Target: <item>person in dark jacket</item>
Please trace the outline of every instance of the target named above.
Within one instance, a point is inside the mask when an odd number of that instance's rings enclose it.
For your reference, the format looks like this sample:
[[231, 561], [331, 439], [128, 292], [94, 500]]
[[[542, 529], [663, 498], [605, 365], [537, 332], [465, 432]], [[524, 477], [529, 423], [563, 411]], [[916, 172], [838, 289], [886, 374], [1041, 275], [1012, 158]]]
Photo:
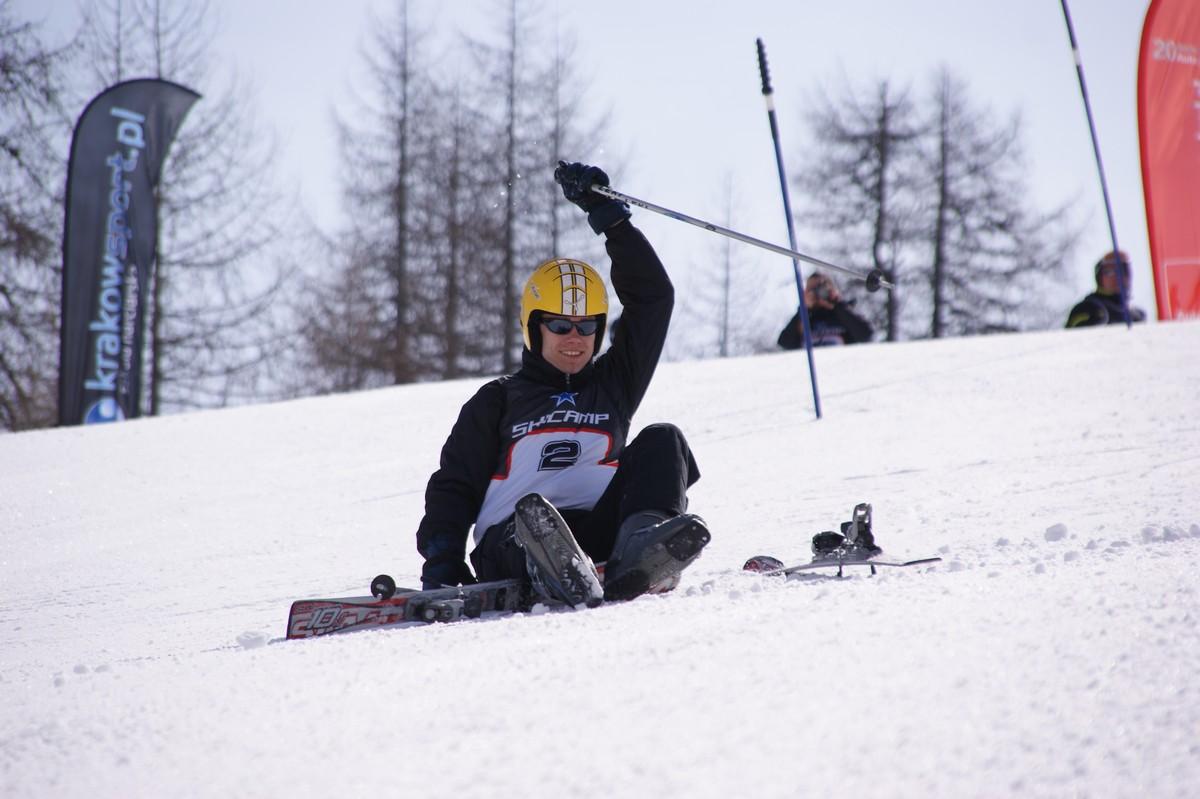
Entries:
[[1130, 306], [1126, 316], [1126, 306], [1130, 293], [1130, 261], [1124, 252], [1109, 251], [1096, 264], [1094, 270], [1097, 289], [1088, 295], [1070, 310], [1065, 327], [1070, 328], [1145, 321], [1146, 315], [1142, 309]]
[[[592, 185], [608, 186], [608, 175], [594, 166], [560, 163], [555, 175], [567, 199], [583, 208], [595, 233], [605, 235], [613, 287], [625, 310], [608, 351], [598, 356], [608, 315], [607, 289], [599, 273], [583, 261], [558, 257], [537, 265], [524, 287], [520, 310], [525, 343], [520, 370], [484, 384], [463, 407], [441, 452], [440, 465], [427, 484], [424, 516], [417, 531], [417, 549], [425, 559], [421, 580], [425, 588], [527, 576], [541, 594], [575, 605], [630, 598], [646, 591], [671, 589], [709, 539], [702, 520], [686, 512], [686, 490], [700, 477], [695, 459], [680, 429], [670, 424], [649, 425], [627, 443], [632, 418], [650, 384], [664, 344], [674, 304], [674, 290], [660, 260], [641, 232], [631, 224], [629, 205], [590, 191]], [[475, 548], [469, 555], [475, 573], [466, 565], [466, 543], [472, 526]], [[606, 561], [603, 590], [594, 563]]]
[[[805, 299], [814, 346], [826, 346], [870, 342], [874, 329], [867, 320], [852, 309], [851, 305], [842, 299], [836, 284], [832, 278], [821, 273], [815, 272], [806, 281]], [[804, 346], [803, 327], [799, 310], [795, 314], [778, 336], [778, 345], [785, 350], [794, 350]]]

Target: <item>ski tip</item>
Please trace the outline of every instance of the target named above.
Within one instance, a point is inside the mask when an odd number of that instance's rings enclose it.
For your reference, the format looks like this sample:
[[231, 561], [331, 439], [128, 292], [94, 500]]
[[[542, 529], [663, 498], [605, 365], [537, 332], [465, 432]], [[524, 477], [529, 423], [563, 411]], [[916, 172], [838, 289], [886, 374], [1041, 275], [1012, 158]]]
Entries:
[[397, 587], [395, 580], [390, 576], [386, 574], [379, 574], [372, 580], [370, 588], [372, 594], [376, 599], [383, 600], [389, 599], [396, 593]]
[[785, 564], [780, 560], [772, 556], [766, 555], [757, 555], [748, 559], [743, 566], [744, 571], [763, 573], [773, 572], [778, 570], [784, 568]]

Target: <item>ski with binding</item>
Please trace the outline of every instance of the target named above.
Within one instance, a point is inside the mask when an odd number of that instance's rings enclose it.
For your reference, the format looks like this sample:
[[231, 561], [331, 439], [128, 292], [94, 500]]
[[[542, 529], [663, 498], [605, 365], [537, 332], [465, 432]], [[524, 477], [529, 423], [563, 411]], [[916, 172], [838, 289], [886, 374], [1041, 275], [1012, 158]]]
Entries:
[[860, 503], [854, 507], [851, 521], [841, 523], [841, 533], [827, 531], [816, 534], [812, 540], [812, 549], [814, 556], [811, 561], [789, 565], [771, 555], [759, 555], [749, 558], [743, 566], [743, 570], [762, 574], [766, 576], [784, 576], [807, 571], [836, 568], [838, 578], [843, 577], [845, 567], [868, 566], [872, 575], [877, 573], [877, 567], [908, 567], [939, 562], [943, 559], [939, 556], [915, 558], [897, 558], [889, 555], [876, 545], [872, 527], [872, 506], [868, 503]]
[[451, 622], [467, 618], [477, 618], [486, 612], [528, 610], [539, 599], [532, 593], [529, 581], [512, 579], [427, 590], [396, 588], [394, 580], [386, 575], [381, 575], [372, 581], [373, 596], [298, 600], [291, 605], [287, 626], [287, 639], [306, 638], [408, 622], [423, 623]]

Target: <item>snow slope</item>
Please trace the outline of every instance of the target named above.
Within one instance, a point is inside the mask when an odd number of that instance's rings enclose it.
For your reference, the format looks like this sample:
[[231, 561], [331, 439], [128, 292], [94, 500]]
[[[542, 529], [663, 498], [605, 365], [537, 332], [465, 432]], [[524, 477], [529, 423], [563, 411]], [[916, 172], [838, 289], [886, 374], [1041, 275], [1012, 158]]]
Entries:
[[[1200, 785], [1200, 594], [1200, 324], [1172, 324], [829, 349], [816, 354], [826, 419], [814, 421], [802, 352], [662, 366], [635, 424], [671, 420], [687, 432], [704, 474], [691, 496], [715, 539], [675, 593], [587, 611], [522, 614], [447, 625], [387, 629], [298, 642], [280, 642], [291, 599], [361, 593], [380, 570], [412, 584], [421, 566], [412, 544], [427, 478], [458, 408], [481, 380], [426, 385], [133, 422], [0, 436], [0, 794], [6, 797], [470, 795], [593, 796], [1065, 796], [1195, 796]], [[891, 552], [945, 557], [939, 566], [851, 577], [772, 580], [739, 572], [746, 557], [762, 552], [801, 560], [812, 532], [835, 527], [862, 499], [874, 502], [877, 537]]]

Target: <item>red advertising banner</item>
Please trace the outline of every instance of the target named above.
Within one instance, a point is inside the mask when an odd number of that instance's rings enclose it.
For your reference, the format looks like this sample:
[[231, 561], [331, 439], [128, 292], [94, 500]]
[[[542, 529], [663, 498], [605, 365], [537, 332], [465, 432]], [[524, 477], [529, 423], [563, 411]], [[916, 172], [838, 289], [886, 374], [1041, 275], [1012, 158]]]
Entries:
[[1150, 247], [1159, 320], [1200, 318], [1200, 3], [1195, 0], [1151, 0], [1142, 31], [1138, 76], [1138, 112], [1142, 172]]

